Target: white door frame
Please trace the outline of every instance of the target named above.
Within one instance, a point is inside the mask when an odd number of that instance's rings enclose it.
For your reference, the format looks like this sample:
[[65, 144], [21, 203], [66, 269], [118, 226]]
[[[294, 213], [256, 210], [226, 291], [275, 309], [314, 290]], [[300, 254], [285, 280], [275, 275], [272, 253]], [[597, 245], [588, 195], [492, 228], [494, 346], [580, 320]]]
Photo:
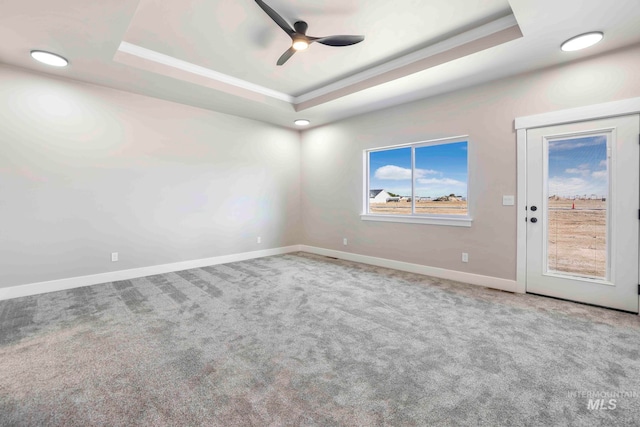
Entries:
[[526, 182], [527, 178], [527, 153], [526, 146], [528, 129], [544, 127], [582, 121], [593, 120], [640, 113], [640, 97], [593, 105], [515, 118], [515, 129], [517, 133], [517, 264], [516, 293], [526, 293], [527, 243], [527, 224], [525, 220], [527, 216], [526, 206], [527, 200]]

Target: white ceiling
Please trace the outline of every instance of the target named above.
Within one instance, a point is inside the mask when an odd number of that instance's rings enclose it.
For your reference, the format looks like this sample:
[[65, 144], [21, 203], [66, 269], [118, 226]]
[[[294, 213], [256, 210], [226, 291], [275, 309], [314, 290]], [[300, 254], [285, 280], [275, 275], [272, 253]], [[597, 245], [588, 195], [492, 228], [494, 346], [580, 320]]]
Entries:
[[[640, 42], [640, 4], [635, 0], [396, 0], [264, 0], [292, 24], [297, 20], [308, 21], [310, 35], [357, 34], [366, 36], [365, 41], [350, 47], [328, 47], [317, 43], [296, 54], [281, 68], [274, 63], [290, 45], [290, 38], [251, 0], [184, 0], [178, 3], [164, 0], [3, 0], [0, 4], [0, 62], [52, 74], [291, 127], [295, 118], [309, 118], [315, 126], [372, 110], [599, 53]], [[592, 30], [605, 31], [605, 40], [589, 50], [571, 53], [560, 52], [559, 44], [570, 37]], [[72, 64], [64, 69], [49, 68], [29, 58], [31, 49], [47, 50], [64, 55]]]

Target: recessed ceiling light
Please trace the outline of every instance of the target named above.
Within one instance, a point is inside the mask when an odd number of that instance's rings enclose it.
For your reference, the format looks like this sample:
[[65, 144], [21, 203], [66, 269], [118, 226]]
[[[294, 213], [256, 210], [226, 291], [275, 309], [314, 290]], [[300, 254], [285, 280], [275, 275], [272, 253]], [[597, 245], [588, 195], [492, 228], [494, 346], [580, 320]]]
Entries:
[[597, 43], [603, 39], [603, 32], [591, 32], [585, 34], [579, 35], [570, 39], [566, 41], [560, 46], [563, 51], [575, 51], [583, 49], [591, 46]]
[[294, 121], [295, 125], [300, 126], [306, 126], [310, 124], [310, 121], [306, 119], [299, 119]]
[[32, 50], [31, 55], [34, 59], [42, 63], [53, 66], [58, 67], [64, 67], [68, 65], [68, 60], [58, 55], [49, 52], [37, 50]]

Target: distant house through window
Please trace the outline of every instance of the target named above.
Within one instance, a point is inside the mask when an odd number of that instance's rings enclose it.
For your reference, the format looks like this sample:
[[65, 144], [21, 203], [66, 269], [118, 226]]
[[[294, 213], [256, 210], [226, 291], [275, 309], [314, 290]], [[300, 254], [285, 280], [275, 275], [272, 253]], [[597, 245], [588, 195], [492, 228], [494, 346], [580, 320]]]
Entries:
[[382, 189], [375, 189], [370, 191], [370, 203], [376, 204], [380, 203], [384, 203], [397, 202], [399, 201], [401, 197], [393, 193], [390, 193]]
[[469, 216], [468, 199], [468, 140], [458, 138], [453, 140], [422, 142], [400, 146], [365, 151], [367, 192], [365, 215], [379, 216], [441, 217], [460, 218]]

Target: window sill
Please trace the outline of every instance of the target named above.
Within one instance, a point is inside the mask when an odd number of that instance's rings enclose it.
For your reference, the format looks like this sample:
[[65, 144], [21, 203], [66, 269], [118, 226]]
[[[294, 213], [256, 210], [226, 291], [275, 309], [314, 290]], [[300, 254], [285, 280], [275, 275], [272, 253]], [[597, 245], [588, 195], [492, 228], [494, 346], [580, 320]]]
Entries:
[[397, 223], [425, 224], [462, 227], [471, 227], [472, 223], [472, 218], [467, 216], [456, 217], [448, 216], [420, 216], [414, 215], [410, 216], [390, 215], [361, 214], [361, 220], [366, 221], [392, 222]]

